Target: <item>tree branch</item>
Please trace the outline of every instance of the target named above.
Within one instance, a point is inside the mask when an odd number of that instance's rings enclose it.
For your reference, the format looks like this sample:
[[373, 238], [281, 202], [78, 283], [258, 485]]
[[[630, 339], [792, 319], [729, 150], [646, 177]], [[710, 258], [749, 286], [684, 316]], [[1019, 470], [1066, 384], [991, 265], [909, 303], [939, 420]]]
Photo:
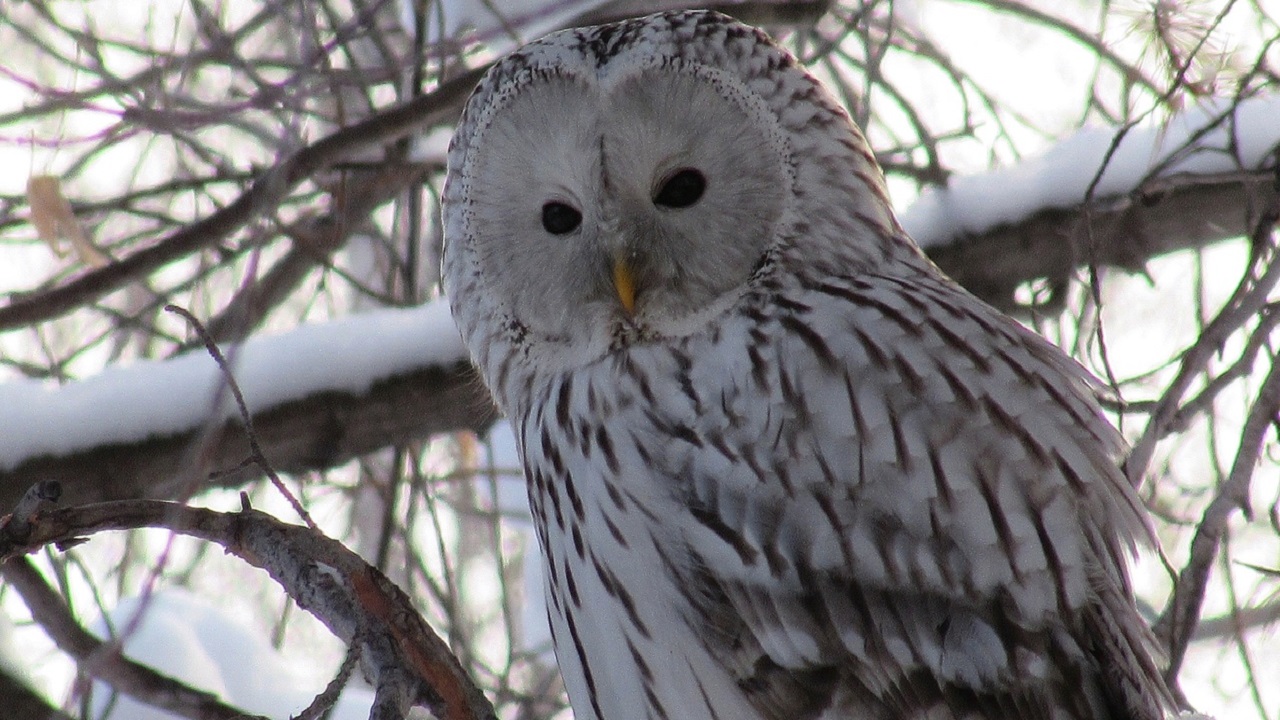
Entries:
[[[468, 364], [460, 363], [449, 367], [429, 366], [378, 382], [364, 396], [335, 391], [319, 393], [255, 412], [253, 426], [263, 452], [277, 470], [292, 473], [331, 467], [387, 446], [406, 443], [436, 434], [464, 429], [483, 431], [498, 417], [484, 389]], [[36, 458], [0, 474], [0, 507], [12, 507], [30, 485], [42, 480], [57, 480], [64, 486], [63, 503], [72, 504], [147, 497], [165, 498], [179, 492], [190, 443], [199, 439], [204, 428], [129, 444], [103, 446], [65, 456]], [[262, 477], [261, 470], [248, 461], [251, 451], [241, 423], [229, 419], [209, 443], [209, 466], [215, 470], [209, 484], [234, 487]]]
[[145, 703], [192, 720], [229, 720], [263, 718], [246, 714], [243, 710], [224, 704], [210, 693], [194, 689], [171, 677], [123, 657], [117, 643], [105, 643], [84, 629], [75, 619], [65, 601], [45, 580], [32, 563], [25, 557], [8, 558], [0, 567], [0, 576], [17, 591], [30, 611], [34, 621], [40, 625], [61, 650], [73, 658], [82, 670], [122, 692]]
[[1238, 451], [1229, 475], [1219, 486], [1199, 522], [1191, 544], [1189, 558], [1174, 586], [1174, 594], [1153, 629], [1171, 658], [1165, 678], [1174, 686], [1188, 646], [1195, 632], [1207, 588], [1210, 572], [1231, 515], [1238, 510], [1249, 516], [1249, 493], [1265, 436], [1274, 424], [1280, 409], [1280, 364], [1272, 366], [1246, 418]]
[[467, 675], [449, 649], [420, 616], [409, 597], [378, 571], [337, 541], [309, 528], [287, 524], [247, 507], [236, 513], [225, 513], [168, 502], [137, 500], [54, 509], [40, 513], [20, 532], [12, 532], [11, 523], [0, 522], [0, 561], [7, 561], [50, 544], [74, 543], [100, 531], [159, 527], [218, 544], [229, 553], [269, 573], [298, 604], [321, 620], [343, 643], [359, 646], [362, 664], [376, 689], [373, 717], [384, 708], [395, 712], [394, 717], [404, 717], [412, 706], [428, 707], [441, 720], [495, 720], [493, 707]]
[[28, 686], [8, 668], [0, 668], [0, 706], [5, 708], [6, 716], [12, 720], [78, 720], [60, 711]]
[[342, 160], [432, 125], [444, 123], [457, 114], [482, 74], [484, 67], [467, 72], [441, 85], [437, 90], [398, 107], [339, 130], [294, 154], [260, 178], [234, 202], [209, 216], [184, 227], [151, 246], [50, 289], [11, 297], [0, 310], [0, 331], [12, 330], [60, 316], [150, 274], [166, 264], [218, 242], [245, 225], [261, 213], [275, 207], [302, 181]]
[[[1001, 308], [1017, 310], [1012, 293], [1019, 284], [1038, 278], [1065, 279], [1084, 262], [1086, 223], [1093, 223], [1099, 262], [1135, 270], [1151, 257], [1248, 233], [1249, 216], [1278, 202], [1273, 171], [1211, 176], [1180, 176], [1149, 182], [1135, 193], [1119, 198], [1103, 198], [1084, 209], [1043, 211], [1025, 221], [927, 250], [938, 265], [974, 293]], [[428, 367], [378, 383], [365, 397], [343, 392], [322, 393], [258, 411], [253, 418], [265, 454], [278, 469], [291, 472], [327, 468], [381, 448], [459, 429], [485, 430], [497, 416], [484, 390], [469, 368], [461, 364], [450, 368]], [[132, 444], [104, 446], [66, 456], [31, 459], [0, 475], [0, 506], [11, 505], [32, 483], [49, 478], [65, 484], [68, 504], [145, 497], [172, 497], [187, 445], [197, 433], [189, 432]], [[245, 464], [249, 449], [238, 422], [225, 424], [213, 449], [214, 484], [232, 487], [260, 478], [258, 470]]]
[[[1053, 283], [1070, 279], [1077, 269], [1091, 262], [1138, 272], [1149, 259], [1176, 251], [1211, 244], [1221, 240], [1249, 235], [1260, 209], [1276, 206], [1275, 169], [1210, 175], [1177, 175], [1150, 180], [1127, 195], [1101, 198], [1089, 205], [1068, 209], [1043, 210], [1019, 222], [991, 229], [981, 235], [954, 240], [950, 244], [926, 248], [929, 255], [941, 269], [975, 295], [1005, 311], [1025, 311], [1013, 297], [1020, 284], [1043, 278]], [[1094, 257], [1089, 257], [1091, 239]]]

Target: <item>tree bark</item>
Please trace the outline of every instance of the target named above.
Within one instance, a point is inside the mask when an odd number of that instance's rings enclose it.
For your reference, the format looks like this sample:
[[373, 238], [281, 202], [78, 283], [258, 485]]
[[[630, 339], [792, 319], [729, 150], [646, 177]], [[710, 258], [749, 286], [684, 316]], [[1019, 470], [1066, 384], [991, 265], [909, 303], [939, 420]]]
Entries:
[[[446, 367], [426, 367], [376, 383], [366, 395], [359, 396], [346, 392], [321, 392], [259, 411], [253, 417], [254, 429], [264, 454], [278, 472], [297, 472], [328, 468], [376, 450], [446, 432], [469, 429], [483, 432], [498, 416], [486, 392], [470, 367], [462, 363]], [[209, 469], [203, 487], [236, 487], [264, 476], [261, 468], [245, 462], [251, 454], [241, 421], [232, 418], [206, 438], [204, 428], [129, 444], [106, 445], [61, 457], [38, 457], [0, 474], [0, 508], [9, 511], [30, 485], [43, 480], [57, 480], [63, 485], [62, 505], [140, 498], [168, 499], [189, 494], [190, 468], [198, 465]]]
[[927, 249], [928, 254], [941, 269], [975, 295], [1003, 310], [1016, 313], [1021, 307], [1014, 299], [1014, 291], [1024, 283], [1043, 278], [1053, 284], [1068, 280], [1078, 269], [1091, 263], [1139, 272], [1148, 260], [1165, 254], [1249, 235], [1262, 209], [1274, 205], [1277, 195], [1277, 169], [1212, 175], [1178, 175], [1148, 181], [1133, 192], [1069, 209], [1044, 209], [1017, 223], [993, 228], [984, 233]]

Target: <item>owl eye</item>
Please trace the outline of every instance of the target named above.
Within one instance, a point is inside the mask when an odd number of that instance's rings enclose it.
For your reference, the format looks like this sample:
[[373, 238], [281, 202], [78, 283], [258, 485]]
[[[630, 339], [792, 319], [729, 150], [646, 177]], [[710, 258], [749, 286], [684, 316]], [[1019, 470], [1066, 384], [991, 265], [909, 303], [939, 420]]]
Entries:
[[671, 208], [685, 208], [691, 206], [697, 202], [703, 194], [706, 188], [706, 178], [701, 172], [692, 168], [682, 168], [669, 177], [663, 184], [654, 198], [654, 203], [659, 206]]
[[543, 205], [541, 215], [542, 224], [545, 230], [554, 235], [561, 235], [569, 233], [578, 228], [582, 220], [582, 214], [576, 209], [564, 203], [552, 201]]

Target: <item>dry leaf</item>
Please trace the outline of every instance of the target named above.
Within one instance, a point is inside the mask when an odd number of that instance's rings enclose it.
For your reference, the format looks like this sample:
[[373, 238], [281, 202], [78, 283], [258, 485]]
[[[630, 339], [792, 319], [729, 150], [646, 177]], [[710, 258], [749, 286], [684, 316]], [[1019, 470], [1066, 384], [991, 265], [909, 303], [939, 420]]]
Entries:
[[52, 251], [59, 257], [66, 256], [61, 241], [67, 239], [83, 264], [93, 267], [100, 267], [109, 263], [110, 259], [88, 239], [73, 212], [69, 202], [62, 192], [59, 178], [48, 175], [40, 175], [29, 178], [27, 190], [28, 202], [31, 209], [31, 221], [39, 237], [48, 244]]

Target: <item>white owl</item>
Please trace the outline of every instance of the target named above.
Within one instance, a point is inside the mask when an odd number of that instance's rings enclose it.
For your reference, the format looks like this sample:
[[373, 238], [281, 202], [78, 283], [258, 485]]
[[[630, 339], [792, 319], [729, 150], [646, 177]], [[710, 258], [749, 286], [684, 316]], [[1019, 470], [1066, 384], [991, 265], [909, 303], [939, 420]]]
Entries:
[[830, 94], [764, 34], [713, 12], [678, 12], [554, 34], [503, 59], [484, 79], [467, 106], [452, 146], [444, 200], [446, 284], [462, 334], [489, 388], [516, 430], [544, 557], [547, 599], [558, 658], [577, 720], [756, 718], [1155, 720], [1173, 709], [1127, 580], [1126, 555], [1149, 534], [1144, 508], [1116, 465], [1122, 441], [1098, 410], [1087, 373], [1048, 343], [956, 287], [925, 259], [893, 217], [879, 169], [862, 135]]

